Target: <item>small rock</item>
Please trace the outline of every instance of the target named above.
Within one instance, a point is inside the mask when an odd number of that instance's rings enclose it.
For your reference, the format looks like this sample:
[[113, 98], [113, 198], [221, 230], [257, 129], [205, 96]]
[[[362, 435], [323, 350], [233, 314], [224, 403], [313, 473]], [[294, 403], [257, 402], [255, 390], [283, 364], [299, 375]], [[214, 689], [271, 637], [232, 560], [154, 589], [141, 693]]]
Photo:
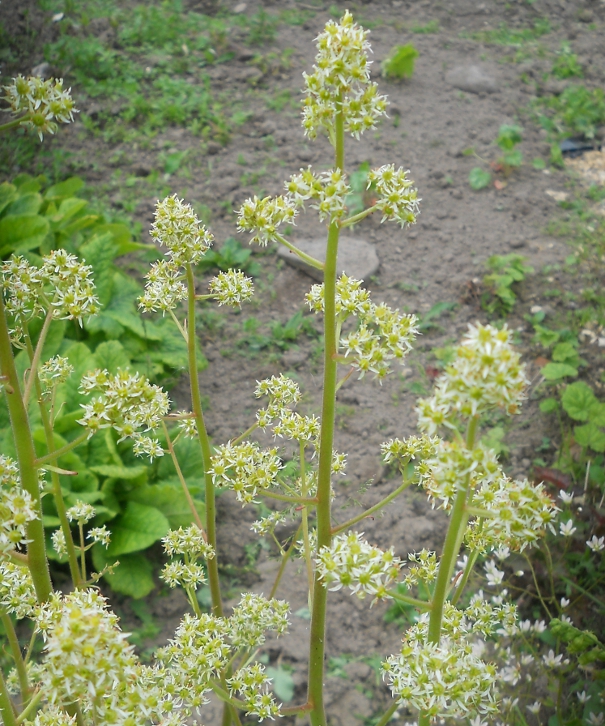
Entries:
[[234, 7], [232, 12], [235, 14], [239, 14], [244, 12], [246, 10], [247, 4], [244, 2], [240, 2], [242, 3], [239, 3]]
[[215, 155], [219, 153], [222, 149], [222, 145], [218, 142], [212, 140], [207, 143], [206, 147], [206, 151], [208, 155]]
[[276, 124], [270, 120], [266, 120], [258, 127], [262, 135], [265, 136], [271, 135], [275, 133], [277, 129]]
[[517, 239], [514, 239], [510, 241], [510, 247], [514, 249], [518, 249], [527, 246], [527, 243], [525, 239], [521, 238]]
[[255, 54], [252, 50], [245, 48], [238, 50], [236, 57], [237, 60], [241, 62], [246, 62], [254, 58]]
[[47, 62], [43, 62], [33, 67], [31, 71], [31, 75], [37, 77], [44, 79], [50, 78], [52, 75], [51, 65]]
[[496, 83], [495, 79], [489, 75], [479, 67], [474, 65], [459, 66], [446, 73], [445, 79], [448, 84], [463, 91], [474, 93], [494, 93], [499, 90]]
[[[359, 238], [345, 236], [340, 239], [337, 264], [337, 271], [340, 276], [343, 272], [356, 279], [366, 280], [377, 272], [380, 263], [373, 245]], [[280, 247], [278, 251], [279, 256], [292, 266], [303, 271], [316, 280], [323, 281], [323, 272], [309, 265], [295, 254], [284, 247]], [[319, 239], [300, 239], [295, 241], [295, 245], [305, 253], [323, 262], [325, 259], [326, 241], [323, 237]]]
[[578, 13], [577, 17], [580, 22], [589, 23], [593, 22], [594, 18], [594, 14], [591, 9], [584, 8]]
[[313, 156], [313, 152], [309, 149], [305, 148], [305, 149], [300, 150], [297, 155], [298, 159], [303, 162], [309, 162], [312, 160]]

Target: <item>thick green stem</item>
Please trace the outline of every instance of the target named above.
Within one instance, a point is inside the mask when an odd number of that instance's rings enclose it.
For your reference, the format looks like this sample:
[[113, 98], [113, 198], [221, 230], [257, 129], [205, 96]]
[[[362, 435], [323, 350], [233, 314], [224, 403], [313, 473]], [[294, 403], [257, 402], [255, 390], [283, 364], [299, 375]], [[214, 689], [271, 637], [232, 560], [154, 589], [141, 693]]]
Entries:
[[2, 673], [0, 670], [0, 716], [4, 726], [17, 726], [18, 723], [6, 684]]
[[385, 726], [389, 722], [399, 706], [398, 702], [395, 702], [382, 717], [377, 723], [376, 726]]
[[4, 124], [0, 125], [0, 134], [5, 133], [15, 128], [16, 128], [29, 118], [29, 114], [24, 116], [13, 120]]
[[22, 398], [6, 320], [2, 291], [0, 289], [0, 374], [3, 381], [20, 472], [21, 485], [30, 495], [38, 518], [27, 524], [28, 554], [28, 562], [38, 600], [42, 603], [48, 599], [52, 591], [52, 587], [46, 555], [42, 513], [35, 452], [27, 412]]
[[[340, 227], [335, 220], [329, 226], [324, 274], [324, 371], [321, 434], [319, 457], [317, 495], [317, 547], [330, 546], [332, 539], [331, 510], [331, 481], [337, 378], [337, 363], [335, 359], [337, 352], [336, 282], [339, 233]], [[316, 570], [311, 626], [308, 686], [308, 700], [313, 706], [310, 716], [311, 726], [327, 726], [323, 697], [327, 589]], [[341, 97], [335, 123], [335, 167], [344, 168], [344, 122]]]
[[21, 694], [21, 700], [24, 705], [29, 701], [29, 685], [26, 667], [16, 633], [10, 616], [2, 609], [0, 612], [0, 618], [5, 630], [15, 665], [15, 669], [18, 676]]
[[[304, 551], [307, 573], [310, 600], [311, 604], [313, 600], [313, 568], [309, 538], [308, 517], [308, 510], [306, 506], [302, 509], [302, 524]], [[302, 496], [306, 497], [307, 492], [306, 481], [306, 477], [305, 446], [302, 440], [299, 445], [300, 466], [301, 474], [301, 488]]]
[[195, 287], [193, 269], [191, 265], [187, 264], [186, 269], [188, 296], [187, 342], [192, 408], [195, 417], [204, 466], [206, 521], [206, 535], [209, 543], [216, 553], [214, 558], [207, 560], [208, 576], [212, 600], [212, 611], [215, 616], [222, 616], [223, 612], [218, 569], [218, 558], [216, 536], [216, 503], [214, 483], [209, 472], [211, 464], [212, 449], [206, 428], [202, 408], [197, 368], [196, 350], [195, 309]]

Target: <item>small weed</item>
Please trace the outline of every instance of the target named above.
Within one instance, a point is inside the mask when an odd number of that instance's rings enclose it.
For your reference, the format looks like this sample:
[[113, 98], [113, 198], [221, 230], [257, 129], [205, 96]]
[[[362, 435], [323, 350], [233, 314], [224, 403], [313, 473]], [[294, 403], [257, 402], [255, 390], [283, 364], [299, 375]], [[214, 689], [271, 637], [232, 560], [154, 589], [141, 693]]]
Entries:
[[492, 177], [491, 173], [487, 170], [480, 167], [475, 167], [470, 171], [468, 179], [470, 187], [474, 190], [478, 191], [487, 187], [491, 184]]
[[205, 271], [217, 268], [222, 271], [226, 271], [230, 269], [240, 269], [249, 275], [255, 277], [260, 274], [260, 265], [251, 259], [252, 251], [248, 248], [243, 247], [239, 241], [231, 237], [224, 242], [220, 249], [212, 249], [207, 252], [198, 266], [198, 270]]
[[577, 55], [573, 53], [569, 44], [564, 42], [551, 69], [552, 75], [560, 79], [566, 79], [572, 77], [582, 77], [584, 72], [580, 63], [579, 63]]
[[502, 156], [498, 160], [498, 164], [501, 166], [505, 176], [508, 176], [514, 168], [518, 167], [522, 164], [523, 158], [521, 151], [515, 148], [522, 140], [522, 128], [517, 125], [511, 125], [503, 124], [500, 127], [496, 142], [502, 152]]
[[570, 85], [558, 96], [539, 98], [535, 105], [537, 112], [537, 119], [541, 126], [548, 131], [551, 139], [556, 140], [576, 135], [590, 139], [594, 138], [597, 128], [605, 122], [605, 92], [600, 87], [590, 90], [582, 85]]
[[381, 65], [382, 74], [385, 78], [401, 80], [407, 78], [411, 78], [414, 72], [415, 61], [419, 54], [416, 48], [410, 43], [405, 45], [395, 46]]
[[248, 34], [246, 40], [246, 44], [260, 46], [272, 42], [276, 36], [278, 22], [278, 18], [268, 13], [263, 8], [248, 18]]
[[526, 264], [526, 258], [516, 253], [505, 255], [494, 255], [487, 260], [487, 267], [492, 271], [484, 277], [483, 282], [485, 289], [481, 300], [483, 309], [492, 314], [508, 315], [512, 311], [517, 298], [513, 289], [514, 285], [524, 280], [526, 275], [533, 272], [533, 268]]
[[544, 35], [550, 33], [552, 29], [547, 18], [535, 20], [533, 27], [513, 29], [509, 27], [504, 23], [500, 24], [497, 29], [491, 29], [473, 33], [471, 37], [479, 42], [496, 44], [514, 47], [520, 47], [525, 44], [536, 40]]
[[441, 301], [432, 306], [429, 311], [420, 317], [420, 320], [417, 326], [420, 332], [425, 332], [432, 329], [442, 330], [441, 326], [436, 321], [446, 313], [451, 313], [457, 306], [457, 302]]
[[424, 25], [416, 25], [411, 27], [411, 32], [417, 34], [429, 34], [438, 33], [440, 30], [439, 21], [436, 19], [430, 21]]

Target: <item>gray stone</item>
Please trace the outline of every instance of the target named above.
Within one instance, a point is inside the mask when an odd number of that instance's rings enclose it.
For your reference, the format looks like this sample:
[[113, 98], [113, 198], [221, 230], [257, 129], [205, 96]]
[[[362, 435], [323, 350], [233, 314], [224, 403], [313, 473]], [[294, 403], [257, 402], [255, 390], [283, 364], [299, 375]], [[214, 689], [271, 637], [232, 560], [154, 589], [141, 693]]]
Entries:
[[44, 79], [50, 78], [52, 75], [52, 70], [50, 64], [47, 62], [42, 62], [32, 68], [31, 75], [37, 77]]
[[499, 90], [497, 85], [495, 79], [478, 66], [474, 65], [465, 65], [454, 68], [445, 74], [445, 79], [448, 84], [463, 91], [474, 93], [494, 93]]
[[[361, 239], [354, 237], [344, 236], [340, 238], [337, 265], [338, 275], [345, 273], [351, 277], [362, 280], [367, 280], [377, 272], [380, 263], [377, 254], [373, 245]], [[278, 251], [279, 256], [292, 266], [303, 271], [316, 280], [323, 281], [323, 272], [311, 266], [305, 262], [294, 253], [282, 246]], [[322, 262], [325, 260], [326, 238], [319, 239], [303, 239], [295, 240], [293, 244], [310, 256]]]

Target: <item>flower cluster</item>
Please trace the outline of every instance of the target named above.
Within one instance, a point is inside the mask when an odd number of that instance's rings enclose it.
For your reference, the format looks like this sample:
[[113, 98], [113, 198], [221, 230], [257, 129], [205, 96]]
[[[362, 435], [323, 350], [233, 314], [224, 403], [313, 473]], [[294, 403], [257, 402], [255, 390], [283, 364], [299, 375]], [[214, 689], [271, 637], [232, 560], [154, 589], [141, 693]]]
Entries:
[[[497, 713], [498, 707], [495, 687], [497, 672], [495, 666], [483, 662], [475, 653], [472, 645], [466, 637], [466, 624], [463, 614], [459, 611], [448, 613], [446, 608], [444, 627], [446, 633], [438, 644], [428, 641], [428, 621], [427, 614], [422, 615], [419, 622], [406, 632], [400, 654], [391, 656], [383, 663], [383, 672], [389, 683], [393, 695], [402, 705], [418, 709], [432, 718], [468, 718], [473, 712], [484, 715]], [[456, 609], [450, 606], [451, 612]]]
[[309, 166], [306, 170], [301, 170], [299, 174], [292, 175], [289, 181], [285, 183], [285, 187], [297, 206], [301, 206], [307, 199], [315, 199], [314, 208], [318, 209], [320, 220], [328, 219], [332, 220], [342, 218], [347, 210], [346, 199], [351, 192], [342, 169], [332, 169], [315, 175]]
[[54, 292], [50, 301], [54, 318], [76, 320], [81, 324], [83, 317], [96, 314], [100, 308], [98, 300], [95, 294], [95, 287], [91, 278], [92, 266], [82, 264], [76, 256], [68, 253], [62, 249], [52, 250], [44, 259], [41, 271], [42, 279], [51, 285]]
[[213, 241], [213, 236], [198, 219], [191, 206], [178, 199], [176, 194], [157, 202], [154, 221], [150, 233], [153, 239], [159, 244], [167, 247], [170, 261], [177, 267], [182, 267], [188, 264], [194, 265], [198, 263], [211, 246]]
[[44, 281], [41, 269], [29, 263], [24, 257], [14, 255], [2, 264], [0, 280], [4, 291], [6, 311], [9, 316], [14, 317], [22, 316], [26, 319], [42, 312], [43, 308], [39, 300]]
[[533, 485], [526, 480], [510, 480], [502, 474], [496, 478], [481, 485], [473, 496], [472, 505], [483, 511], [483, 516], [470, 523], [465, 537], [469, 547], [483, 551], [501, 546], [505, 546], [513, 551], [523, 551], [526, 547], [534, 545], [545, 533], [547, 527], [555, 534], [554, 523], [559, 509], [548, 494], [542, 484]]
[[39, 368], [38, 375], [41, 383], [44, 389], [49, 390], [55, 386], [64, 383], [74, 370], [74, 368], [69, 362], [67, 358], [60, 356], [56, 356], [49, 359]]
[[248, 301], [253, 297], [254, 289], [252, 279], [246, 276], [239, 270], [231, 270], [219, 273], [216, 277], [211, 280], [209, 287], [212, 294], [216, 296], [219, 306], [228, 305], [237, 308], [241, 307], [242, 303]]
[[279, 234], [279, 227], [283, 224], [293, 224], [298, 212], [294, 200], [288, 196], [281, 195], [274, 197], [266, 197], [262, 199], [255, 197], [244, 202], [238, 213], [238, 230], [255, 233], [250, 242], [265, 246], [270, 242], [276, 241]]
[[194, 562], [189, 562], [173, 561], [165, 565], [161, 570], [160, 578], [172, 588], [181, 587], [186, 590], [191, 589], [196, 589], [207, 581], [205, 571], [202, 565]]
[[289, 606], [287, 602], [274, 599], [268, 600], [261, 595], [250, 593], [244, 593], [238, 606], [235, 607], [229, 620], [230, 628], [230, 638], [234, 647], [256, 648], [265, 642], [265, 632], [270, 630], [276, 632], [279, 636], [287, 631], [289, 622], [288, 620]]
[[261, 428], [266, 428], [271, 422], [274, 419], [281, 416], [286, 406], [294, 405], [300, 400], [301, 396], [300, 390], [298, 384], [293, 380], [281, 374], [258, 382], [255, 392], [257, 398], [264, 396], [269, 396], [269, 403], [266, 408], [260, 409], [257, 413], [257, 420]]
[[495, 408], [502, 408], [509, 414], [516, 413], [524, 397], [527, 379], [519, 357], [510, 344], [510, 331], [504, 326], [500, 331], [492, 326], [470, 325], [468, 333], [457, 350], [456, 357], [437, 381], [436, 390], [432, 397], [420, 400], [417, 410], [420, 428], [430, 434], [436, 433], [440, 426], [455, 427], [455, 416], [469, 418]]
[[7, 613], [13, 613], [17, 619], [32, 617], [37, 606], [37, 600], [32, 578], [27, 567], [21, 566], [9, 561], [0, 563], [0, 608]]
[[178, 266], [171, 260], [164, 259], [153, 263], [146, 277], [145, 293], [139, 298], [139, 308], [146, 312], [162, 310], [164, 313], [173, 309], [183, 300], [187, 298], [187, 289], [182, 280], [184, 276]]
[[330, 590], [338, 590], [344, 586], [348, 588], [362, 600], [368, 593], [376, 599], [387, 597], [387, 590], [397, 577], [403, 563], [394, 553], [392, 548], [386, 551], [372, 546], [363, 539], [363, 533], [352, 533], [334, 536], [331, 546], [320, 548], [316, 561], [319, 574], [326, 584], [331, 585]]
[[18, 75], [10, 84], [3, 87], [5, 93], [4, 100], [9, 104], [12, 115], [21, 117], [21, 125], [36, 132], [42, 142], [45, 133], [54, 134], [58, 127], [57, 122], [64, 123], [69, 123], [73, 121], [73, 114], [78, 112], [70, 95], [71, 89], [63, 89], [63, 79], [54, 79], [44, 80], [38, 77], [25, 77]]
[[147, 431], [158, 428], [169, 409], [169, 400], [167, 394], [158, 386], [150, 384], [148, 380], [139, 374], [120, 370], [114, 375], [105, 370], [98, 369], [82, 377], [80, 392], [84, 394], [99, 390], [102, 394], [87, 404], [82, 404], [84, 413], [78, 423], [86, 427], [91, 435], [99, 429], [113, 427], [120, 436], [120, 441], [131, 437], [135, 442], [134, 453], [138, 455], [146, 454], [152, 459], [165, 454], [158, 441], [142, 434], [137, 430], [142, 428]]
[[317, 444], [321, 429], [321, 423], [319, 418], [315, 416], [305, 416], [287, 409], [284, 409], [281, 414], [280, 419], [273, 427], [274, 434], [280, 437], [301, 442]]
[[96, 514], [94, 507], [90, 504], [78, 500], [75, 505], [69, 508], [66, 513], [67, 517], [70, 521], [75, 521], [79, 525], [83, 525], [92, 519]]
[[6, 555], [12, 551], [19, 545], [24, 545], [28, 542], [27, 537], [27, 525], [38, 517], [33, 500], [29, 493], [21, 487], [18, 467], [15, 461], [8, 456], [0, 455], [0, 554]]
[[272, 680], [266, 676], [264, 666], [259, 663], [254, 663], [239, 670], [232, 678], [228, 679], [228, 683], [231, 697], [238, 693], [244, 701], [247, 715], [255, 715], [261, 720], [268, 718], [274, 719], [279, 713], [279, 708], [268, 688]]
[[412, 436], [404, 440], [396, 439], [392, 439], [381, 444], [381, 452], [385, 464], [389, 464], [393, 462], [397, 461], [401, 470], [410, 462], [415, 462], [415, 467], [421, 475], [426, 475], [428, 471], [425, 461], [433, 457], [439, 440], [435, 437], [424, 436]]
[[332, 138], [337, 114], [342, 113], [345, 130], [358, 139], [363, 131], [374, 128], [379, 117], [386, 113], [387, 99], [378, 93], [377, 85], [369, 81], [369, 64], [367, 56], [370, 47], [366, 37], [368, 32], [353, 22], [352, 15], [347, 11], [338, 24], [330, 20], [317, 39], [317, 50], [316, 63], [312, 74], [303, 74], [306, 86], [306, 95], [303, 111], [303, 127], [308, 138], [315, 138], [320, 130], [325, 130]]
[[191, 525], [186, 528], [181, 527], [177, 530], [170, 530], [166, 536], [162, 539], [164, 550], [169, 556], [182, 555], [187, 555], [191, 557], [202, 557], [205, 559], [212, 559], [215, 555], [214, 549], [208, 543], [203, 531], [196, 525]]
[[408, 178], [409, 171], [404, 171], [401, 167], [396, 170], [392, 164], [383, 166], [378, 169], [370, 171], [368, 175], [368, 188], [373, 184], [378, 198], [376, 206], [383, 214], [382, 222], [389, 220], [396, 221], [403, 227], [415, 224], [416, 218], [419, 213], [419, 204], [418, 191], [413, 186], [413, 181]]
[[[336, 295], [335, 302], [337, 315], [343, 322], [350, 314], [359, 317], [369, 315], [372, 307], [369, 291], [361, 287], [363, 281], [354, 279], [344, 274], [336, 280]], [[324, 313], [324, 284], [317, 284], [312, 286], [305, 299], [312, 312], [319, 313]]]
[[408, 588], [416, 584], [420, 581], [426, 584], [430, 584], [436, 579], [438, 571], [439, 563], [437, 559], [436, 553], [424, 549], [419, 552], [408, 554], [409, 568], [403, 582]]
[[283, 523], [288, 519], [289, 515], [287, 511], [276, 511], [258, 520], [254, 521], [250, 527], [252, 531], [261, 536], [273, 532], [278, 525]]
[[211, 466], [209, 472], [212, 476], [214, 484], [220, 486], [228, 486], [233, 489], [238, 500], [244, 504], [253, 502], [258, 493], [268, 489], [277, 483], [277, 475], [283, 467], [276, 449], [264, 450], [254, 443], [249, 442], [236, 445], [230, 443], [217, 447], [215, 455], [211, 458]]

